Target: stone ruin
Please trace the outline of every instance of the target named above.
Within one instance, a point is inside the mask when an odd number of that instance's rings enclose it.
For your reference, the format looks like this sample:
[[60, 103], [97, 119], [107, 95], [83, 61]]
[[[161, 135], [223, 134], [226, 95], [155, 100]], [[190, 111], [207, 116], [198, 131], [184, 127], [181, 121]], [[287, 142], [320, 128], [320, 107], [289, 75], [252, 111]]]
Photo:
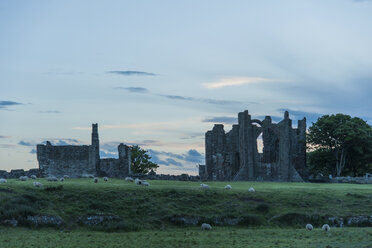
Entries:
[[[302, 181], [307, 180], [308, 176], [306, 166], [306, 117], [302, 120], [298, 120], [298, 128], [292, 128], [292, 121], [289, 117], [287, 110], [284, 115], [284, 119], [278, 123], [272, 123], [271, 116], [266, 116], [264, 120], [252, 119], [247, 110], [238, 114], [238, 124], [232, 126], [232, 131], [225, 133], [223, 124], [215, 124], [212, 130], [206, 132], [205, 137], [205, 151], [206, 165], [199, 165], [199, 175], [202, 180], [225, 180], [244, 181], [248, 180], [253, 181], [259, 180], [270, 181]], [[258, 152], [257, 140], [262, 133], [263, 153]]]
[[40, 144], [37, 145], [37, 159], [39, 163], [39, 168], [41, 176], [47, 176], [52, 175], [57, 177], [61, 177], [66, 174], [70, 177], [81, 177], [86, 175], [103, 176], [122, 178], [131, 174], [130, 163], [130, 147], [121, 143], [118, 147], [119, 159], [110, 158], [100, 159], [99, 149], [98, 124], [92, 124], [92, 136], [91, 145], [83, 145], [79, 146], [75, 145], [54, 146], [47, 140], [46, 145]]

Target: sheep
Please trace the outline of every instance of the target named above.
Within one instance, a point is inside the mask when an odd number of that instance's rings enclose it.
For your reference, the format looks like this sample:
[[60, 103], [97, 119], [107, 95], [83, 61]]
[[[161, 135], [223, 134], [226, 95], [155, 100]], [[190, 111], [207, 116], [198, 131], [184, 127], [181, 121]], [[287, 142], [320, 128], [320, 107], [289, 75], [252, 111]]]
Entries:
[[126, 176], [125, 181], [131, 182], [134, 182], [134, 179], [131, 177], [127, 177]]
[[106, 183], [108, 181], [108, 177], [105, 177], [103, 178]]
[[59, 181], [57, 180], [59, 179], [54, 176], [49, 176], [47, 179], [47, 180], [52, 182], [53, 181]]
[[322, 227], [322, 230], [327, 232], [330, 231], [330, 226], [328, 224], [324, 224]]
[[201, 225], [201, 229], [204, 230], [211, 230], [212, 228], [210, 224], [204, 223]]
[[5, 178], [1, 178], [0, 181], [0, 183], [7, 183], [7, 180]]
[[150, 186], [150, 185], [147, 181], [143, 181], [142, 184], [144, 186]]
[[33, 185], [34, 187], [38, 187], [39, 188], [43, 186], [42, 183], [35, 181], [34, 180]]
[[255, 192], [255, 189], [252, 187], [250, 187], [248, 191], [251, 192]]
[[31, 175], [30, 177], [35, 180], [37, 179], [37, 176], [35, 175]]
[[232, 189], [231, 185], [226, 185], [224, 188], [229, 190]]
[[204, 183], [200, 184], [200, 187], [203, 189], [209, 189], [209, 186], [206, 184], [202, 184]]
[[311, 224], [307, 224], [306, 226], [306, 230], [312, 231], [313, 229], [313, 225]]
[[82, 174], [82, 177], [85, 178], [94, 178], [94, 175], [90, 174]]
[[62, 176], [59, 180], [62, 182], [64, 182], [65, 178], [63, 177]]
[[68, 175], [64, 175], [63, 178], [66, 179], [70, 177]]
[[144, 182], [140, 179], [136, 178], [134, 181], [136, 185], [140, 185]]
[[98, 183], [98, 177], [95, 177], [93, 181], [94, 183]]
[[21, 176], [20, 175], [19, 180], [23, 181], [27, 181], [28, 179], [28, 177], [26, 176]]

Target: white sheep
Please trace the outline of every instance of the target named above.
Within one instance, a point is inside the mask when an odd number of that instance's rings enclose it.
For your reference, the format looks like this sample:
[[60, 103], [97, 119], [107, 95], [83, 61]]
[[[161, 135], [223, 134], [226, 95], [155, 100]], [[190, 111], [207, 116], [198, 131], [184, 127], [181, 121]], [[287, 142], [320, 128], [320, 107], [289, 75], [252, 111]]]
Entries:
[[224, 188], [229, 190], [233, 188], [232, 187], [231, 185], [226, 185]]
[[70, 177], [68, 175], [64, 175], [63, 178], [66, 179]]
[[108, 181], [108, 177], [105, 177], [103, 178], [106, 183]]
[[98, 177], [95, 177], [93, 181], [94, 183], [98, 183]]
[[62, 176], [59, 180], [62, 182], [64, 182], [65, 178], [63, 177]]
[[313, 225], [311, 224], [307, 224], [306, 226], [306, 230], [312, 231], [313, 229]]
[[34, 187], [38, 187], [39, 188], [43, 186], [42, 183], [35, 181], [34, 180], [33, 185]]
[[250, 187], [248, 191], [251, 192], [255, 192], [255, 189], [252, 187]]
[[143, 181], [142, 184], [144, 186], [150, 186], [150, 185], [147, 181]]
[[131, 182], [134, 182], [134, 179], [131, 177], [127, 177], [126, 176], [125, 181]]
[[57, 180], [59, 179], [54, 176], [50, 176], [46, 179], [49, 181], [59, 181]]
[[140, 185], [144, 182], [140, 179], [136, 178], [134, 181], [136, 185]]
[[330, 230], [330, 226], [328, 224], [325, 224], [322, 226], [322, 230], [328, 232]]
[[212, 228], [210, 224], [204, 223], [201, 225], [201, 229], [204, 230], [211, 230]]
[[0, 183], [7, 183], [7, 180], [5, 178], [1, 178], [0, 181]]
[[203, 189], [209, 189], [209, 186], [206, 184], [202, 184], [204, 183], [200, 184], [200, 187]]
[[28, 177], [26, 176], [21, 176], [20, 175], [19, 180], [23, 181], [27, 181], [28, 179]]
[[31, 175], [30, 177], [35, 180], [37, 179], [37, 176], [35, 175]]

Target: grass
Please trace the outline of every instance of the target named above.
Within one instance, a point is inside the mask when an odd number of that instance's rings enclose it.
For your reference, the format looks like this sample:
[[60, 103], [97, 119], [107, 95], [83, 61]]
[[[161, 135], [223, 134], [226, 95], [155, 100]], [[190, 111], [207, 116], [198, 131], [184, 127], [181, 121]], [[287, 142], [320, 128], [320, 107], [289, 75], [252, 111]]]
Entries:
[[[160, 228], [165, 226], [184, 225], [181, 217], [196, 218], [198, 222], [217, 222], [224, 219], [240, 218], [240, 224], [247, 226], [263, 226], [282, 224], [294, 227], [302, 226], [307, 221], [323, 222], [325, 216], [336, 216], [341, 217], [365, 215], [371, 215], [372, 203], [372, 185], [344, 184], [281, 183], [263, 182], [228, 182], [234, 188], [230, 191], [223, 189], [227, 182], [207, 182], [212, 189], [206, 190], [200, 189], [199, 182], [161, 181], [150, 181], [151, 187], [141, 187], [119, 179], [110, 179], [108, 183], [101, 180], [98, 184], [94, 184], [91, 179], [68, 179], [64, 182], [48, 182], [44, 179], [37, 179], [45, 186], [40, 189], [32, 186], [32, 180], [24, 182], [11, 178], [6, 184], [0, 184], [0, 220], [24, 217], [30, 215], [58, 215], [63, 219], [66, 225], [77, 226], [81, 217], [95, 215], [113, 215], [122, 218], [122, 222], [103, 227], [105, 229], [122, 229], [131, 230]], [[275, 223], [268, 221], [275, 216], [280, 216], [280, 223]], [[248, 192], [249, 186], [256, 189], [255, 193]]]
[[58, 247], [63, 248], [86, 247], [92, 248], [137, 247], [160, 247], [164, 248], [171, 247], [206, 247], [259, 247], [263, 248], [272, 247], [304, 247], [308, 248], [317, 247], [329, 248], [342, 247], [354, 247], [363, 248], [372, 247], [372, 228], [343, 228], [333, 229], [329, 232], [324, 232], [319, 229], [308, 231], [304, 229], [282, 229], [278, 228], [272, 229], [267, 228], [261, 229], [255, 229], [224, 227], [217, 227], [210, 231], [202, 231], [198, 228], [174, 228], [162, 230], [150, 230], [138, 232], [115, 233], [93, 232], [78, 229], [71, 232], [63, 232], [52, 229], [33, 230], [20, 228], [14, 228], [0, 229], [0, 243], [2, 248], [19, 247], [38, 247], [47, 248]]

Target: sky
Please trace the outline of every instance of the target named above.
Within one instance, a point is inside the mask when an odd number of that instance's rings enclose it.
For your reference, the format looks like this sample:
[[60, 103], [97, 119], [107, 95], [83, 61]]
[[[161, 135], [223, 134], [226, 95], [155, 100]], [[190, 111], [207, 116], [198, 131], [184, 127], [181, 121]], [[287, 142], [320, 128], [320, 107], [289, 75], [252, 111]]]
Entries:
[[282, 119], [284, 111], [288, 110], [294, 125], [305, 116], [309, 127], [320, 115], [342, 113], [362, 118], [372, 125], [372, 31], [372, 0], [324, 0], [302, 1], [297, 0], [233, 1], [170, 1], [74, 1], [36, 1], [2, 0], [0, 6], [0, 170], [38, 168], [35, 146], [48, 140], [55, 145], [75, 145], [90, 144], [91, 124], [98, 123], [102, 157], [117, 157], [117, 144], [122, 143], [144, 147], [159, 165], [158, 173], [175, 174], [197, 174], [197, 165], [204, 163], [204, 134], [216, 123], [223, 123], [227, 132], [236, 123], [238, 112], [248, 110], [253, 117], [263, 119], [265, 115], [271, 115], [276, 122]]

